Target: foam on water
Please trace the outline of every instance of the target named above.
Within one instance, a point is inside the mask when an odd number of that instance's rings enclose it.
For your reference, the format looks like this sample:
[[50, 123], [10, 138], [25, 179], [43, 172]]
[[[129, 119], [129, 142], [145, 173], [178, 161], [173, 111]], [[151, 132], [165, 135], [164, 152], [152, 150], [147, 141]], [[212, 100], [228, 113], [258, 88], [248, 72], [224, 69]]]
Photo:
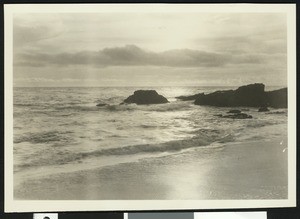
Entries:
[[[62, 166], [75, 164], [80, 165], [88, 160], [95, 159], [105, 160], [111, 157], [119, 157], [122, 161], [130, 162], [141, 156], [159, 156], [166, 153], [178, 153], [195, 148], [238, 141], [246, 141], [260, 139], [269, 139], [287, 132], [287, 110], [279, 110], [271, 109], [271, 112], [280, 111], [280, 113], [258, 113], [256, 108], [248, 108], [246, 113], [252, 115], [254, 119], [238, 120], [226, 119], [215, 116], [217, 114], [224, 114], [231, 108], [223, 108], [194, 105], [192, 101], [176, 101], [175, 96], [194, 94], [201, 92], [209, 92], [224, 88], [202, 88], [184, 87], [174, 88], [170, 87], [148, 88], [146, 89], [155, 89], [170, 100], [170, 103], [153, 105], [120, 104], [126, 97], [132, 94], [134, 90], [142, 88], [14, 88], [14, 171], [20, 173], [24, 171], [28, 173], [36, 167], [43, 167], [45, 172], [50, 168], [58, 165]], [[97, 103], [103, 103], [107, 105], [96, 107]], [[110, 162], [106, 162], [108, 166]]]
[[[215, 142], [220, 143], [224, 143], [229, 142], [233, 140], [233, 136], [225, 132], [221, 132], [217, 130], [211, 130], [206, 129], [198, 131], [196, 136], [187, 139], [170, 141], [162, 143], [151, 144], [129, 145], [121, 147], [109, 148], [104, 149], [100, 149], [88, 152], [66, 152], [60, 156], [55, 156], [50, 159], [52, 160], [37, 159], [33, 162], [24, 164], [18, 166], [19, 170], [21, 168], [37, 166], [53, 164], [51, 165], [65, 164], [73, 162], [92, 157], [110, 156], [137, 155], [135, 154], [147, 153], [150, 157], [153, 153], [172, 152], [177, 152], [186, 149], [197, 147], [206, 146], [210, 144]], [[33, 143], [40, 143], [37, 138]], [[48, 142], [52, 140], [52, 137], [47, 142]]]

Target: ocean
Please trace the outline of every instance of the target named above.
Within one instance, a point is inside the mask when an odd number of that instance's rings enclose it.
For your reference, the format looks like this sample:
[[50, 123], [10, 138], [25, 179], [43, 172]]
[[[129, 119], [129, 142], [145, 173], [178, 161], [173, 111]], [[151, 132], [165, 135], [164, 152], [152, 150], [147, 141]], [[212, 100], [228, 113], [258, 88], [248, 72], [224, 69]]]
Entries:
[[[44, 87], [26, 88], [15, 87], [13, 97], [13, 125], [14, 143], [13, 148], [15, 185], [29, 178], [48, 176], [52, 174], [73, 172], [114, 165], [122, 163], [139, 162], [139, 160], [163, 157], [170, 154], [179, 154], [188, 150], [203, 148], [220, 148], [231, 142], [248, 142], [260, 140], [268, 141], [278, 137], [287, 135], [287, 109], [271, 109], [271, 112], [281, 112], [280, 114], [257, 112], [257, 108], [238, 108], [253, 116], [252, 119], [235, 120], [217, 117], [216, 114], [223, 114], [234, 108], [202, 106], [193, 105], [193, 101], [180, 101], [174, 97], [182, 95], [190, 95], [202, 92], [209, 93], [217, 90], [232, 89], [237, 87], [83, 87]], [[171, 103], [152, 105], [119, 104], [137, 89], [154, 89], [160, 94], [166, 97]], [[102, 106], [95, 106], [99, 103], [107, 104]]]

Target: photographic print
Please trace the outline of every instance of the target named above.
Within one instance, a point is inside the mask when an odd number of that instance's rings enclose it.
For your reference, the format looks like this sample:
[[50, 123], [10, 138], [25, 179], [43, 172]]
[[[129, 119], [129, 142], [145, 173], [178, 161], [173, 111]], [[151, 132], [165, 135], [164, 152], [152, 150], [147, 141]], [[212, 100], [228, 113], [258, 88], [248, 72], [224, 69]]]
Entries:
[[203, 4], [185, 5], [144, 4], [140, 5], [113, 4], [83, 5], [5, 5], [5, 87], [6, 109], [5, 113], [6, 211], [129, 210], [272, 207], [295, 206], [296, 97], [295, 45], [295, 5], [207, 5]]

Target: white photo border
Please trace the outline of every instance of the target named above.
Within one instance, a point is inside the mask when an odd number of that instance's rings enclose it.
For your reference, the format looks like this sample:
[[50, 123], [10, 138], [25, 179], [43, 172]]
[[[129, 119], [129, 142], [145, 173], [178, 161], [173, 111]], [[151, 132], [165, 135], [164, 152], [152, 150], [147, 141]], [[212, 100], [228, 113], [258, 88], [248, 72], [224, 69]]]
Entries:
[[[296, 4], [41, 4], [4, 4], [4, 36], [5, 48], [4, 46], [5, 68], [4, 72], [5, 80], [5, 142], [4, 150], [5, 170], [5, 180], [4, 189], [5, 197], [4, 201], [5, 212], [50, 212], [73, 211], [114, 211], [119, 210], [123, 211], [142, 210], [165, 210], [210, 209], [247, 208], [293, 207], [296, 206]], [[288, 86], [288, 191], [288, 198], [280, 200], [118, 200], [114, 201], [110, 200], [88, 201], [90, 200], [62, 201], [39, 201], [14, 200], [13, 195], [13, 15], [17, 13], [96, 13], [103, 12], [107, 13], [132, 12], [136, 11], [153, 12], [170, 12], [229, 13], [286, 13], [287, 17], [287, 64]]]

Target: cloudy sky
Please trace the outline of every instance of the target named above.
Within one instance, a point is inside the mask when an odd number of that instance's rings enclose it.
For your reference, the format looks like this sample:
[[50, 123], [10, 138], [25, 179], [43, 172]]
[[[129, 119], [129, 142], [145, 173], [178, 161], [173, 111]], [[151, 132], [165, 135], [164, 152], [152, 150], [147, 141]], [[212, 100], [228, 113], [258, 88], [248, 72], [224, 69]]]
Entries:
[[15, 14], [14, 19], [13, 37], [14, 57], [14, 86], [160, 86], [165, 85], [169, 86], [234, 85], [240, 85], [256, 82], [262, 82], [269, 86], [286, 86], [287, 81], [286, 20], [285, 14], [272, 13], [268, 14], [260, 13], [245, 14], [233, 13], [222, 14], [206, 13], [141, 13], [102, 13], [84, 14], [80, 13], [58, 14]]

